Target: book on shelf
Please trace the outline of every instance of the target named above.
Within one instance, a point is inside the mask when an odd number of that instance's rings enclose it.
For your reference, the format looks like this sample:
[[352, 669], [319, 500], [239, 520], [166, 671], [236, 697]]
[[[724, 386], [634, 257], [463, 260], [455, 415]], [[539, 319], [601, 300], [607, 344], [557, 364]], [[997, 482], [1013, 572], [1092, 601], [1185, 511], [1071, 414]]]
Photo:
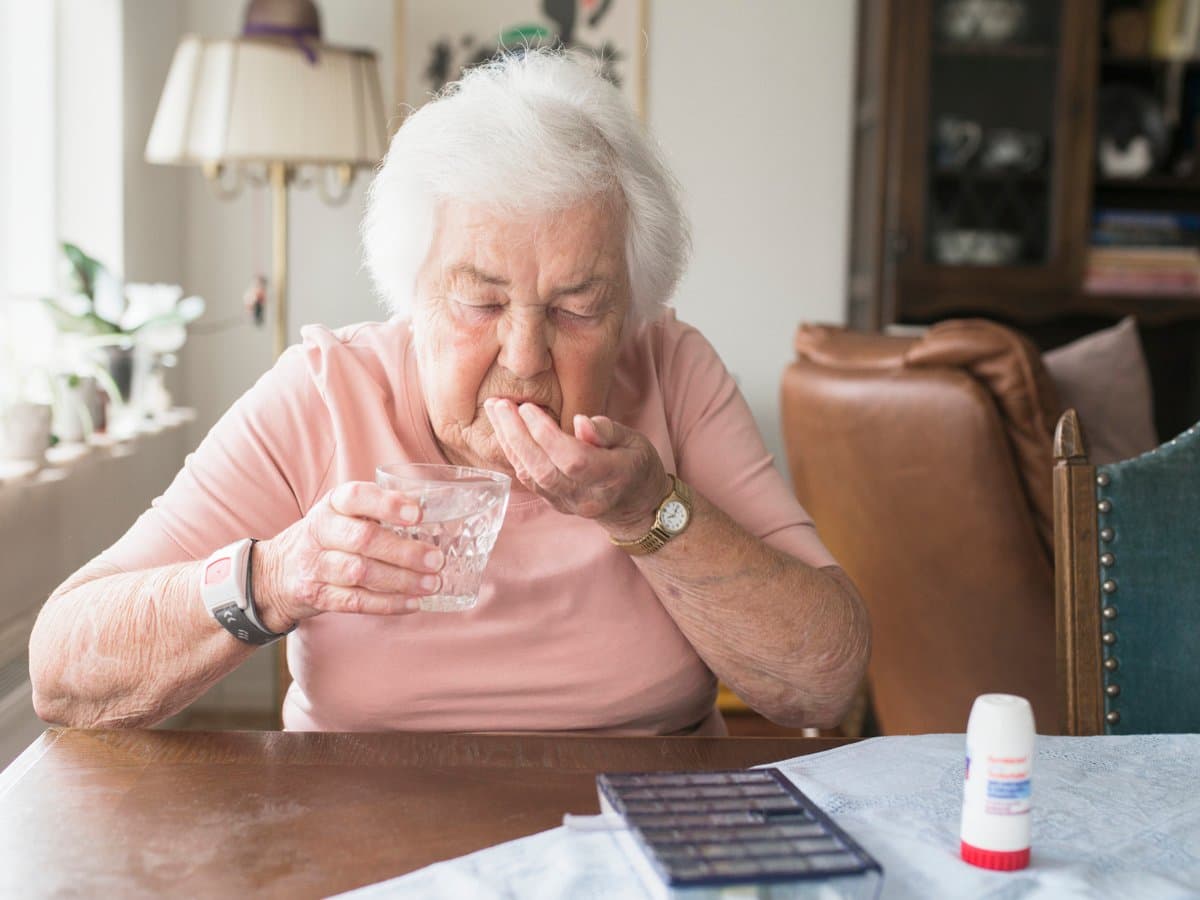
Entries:
[[1178, 269], [1189, 271], [1200, 266], [1200, 247], [1113, 247], [1094, 247], [1090, 249], [1088, 260], [1089, 268], [1110, 268], [1140, 270]]
[[1200, 246], [1166, 246], [1094, 246], [1089, 250], [1084, 285], [1085, 292], [1094, 293], [1110, 293], [1160, 295], [1200, 295]]
[[1200, 214], [1103, 208], [1096, 211], [1093, 216], [1091, 242], [1093, 246], [1134, 247], [1177, 247], [1200, 246]]

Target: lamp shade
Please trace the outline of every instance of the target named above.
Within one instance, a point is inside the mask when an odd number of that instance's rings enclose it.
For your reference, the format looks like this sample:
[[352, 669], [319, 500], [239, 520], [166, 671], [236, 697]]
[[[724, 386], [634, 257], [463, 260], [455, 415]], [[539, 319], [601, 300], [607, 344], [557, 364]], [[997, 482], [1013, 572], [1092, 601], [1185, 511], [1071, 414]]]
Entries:
[[254, 162], [283, 162], [293, 164], [375, 166], [382, 157], [386, 147], [385, 122], [377, 62], [370, 51], [316, 44], [311, 57], [295, 43], [267, 38], [234, 38], [212, 39], [185, 35], [176, 50], [144, 153], [150, 163], [187, 164]]

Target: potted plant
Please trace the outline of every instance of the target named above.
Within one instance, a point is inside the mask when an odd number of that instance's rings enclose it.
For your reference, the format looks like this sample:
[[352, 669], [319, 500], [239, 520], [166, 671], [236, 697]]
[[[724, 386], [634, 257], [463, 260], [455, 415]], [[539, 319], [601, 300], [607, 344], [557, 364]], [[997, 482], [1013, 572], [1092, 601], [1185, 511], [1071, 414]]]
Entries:
[[73, 244], [64, 242], [61, 246], [69, 267], [71, 289], [65, 296], [43, 300], [61, 334], [71, 336], [86, 350], [102, 355], [107, 373], [119, 395], [112, 400], [139, 405], [139, 391], [159, 361], [181, 348], [186, 339], [186, 327], [204, 312], [204, 300], [197, 296], [185, 297], [179, 285], [124, 283], [102, 263]]

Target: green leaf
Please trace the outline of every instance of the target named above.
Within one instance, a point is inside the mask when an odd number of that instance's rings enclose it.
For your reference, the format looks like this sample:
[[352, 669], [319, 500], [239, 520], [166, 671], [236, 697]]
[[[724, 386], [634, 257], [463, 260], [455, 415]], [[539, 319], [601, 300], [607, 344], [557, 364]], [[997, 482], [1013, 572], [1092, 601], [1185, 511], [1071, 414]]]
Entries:
[[51, 298], [42, 298], [42, 303], [50, 314], [58, 332], [87, 335], [103, 335], [119, 333], [119, 329], [90, 312], [80, 315], [69, 312]]
[[94, 292], [96, 279], [98, 272], [106, 268], [102, 263], [85, 253], [77, 246], [68, 242], [63, 242], [61, 246], [64, 253], [71, 265], [76, 289], [90, 299], [94, 299]]

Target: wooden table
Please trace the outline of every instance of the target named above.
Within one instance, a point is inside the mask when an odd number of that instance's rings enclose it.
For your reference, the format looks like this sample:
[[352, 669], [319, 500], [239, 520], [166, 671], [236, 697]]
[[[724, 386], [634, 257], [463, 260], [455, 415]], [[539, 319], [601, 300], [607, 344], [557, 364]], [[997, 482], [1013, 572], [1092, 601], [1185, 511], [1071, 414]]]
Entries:
[[691, 738], [631, 738], [535, 735], [364, 734], [50, 729], [0, 776], [0, 896], [246, 896], [319, 897], [386, 879], [432, 863], [556, 826], [565, 812], [598, 812], [593, 776], [600, 771], [736, 768], [780, 760], [849, 743], [839, 739]]

